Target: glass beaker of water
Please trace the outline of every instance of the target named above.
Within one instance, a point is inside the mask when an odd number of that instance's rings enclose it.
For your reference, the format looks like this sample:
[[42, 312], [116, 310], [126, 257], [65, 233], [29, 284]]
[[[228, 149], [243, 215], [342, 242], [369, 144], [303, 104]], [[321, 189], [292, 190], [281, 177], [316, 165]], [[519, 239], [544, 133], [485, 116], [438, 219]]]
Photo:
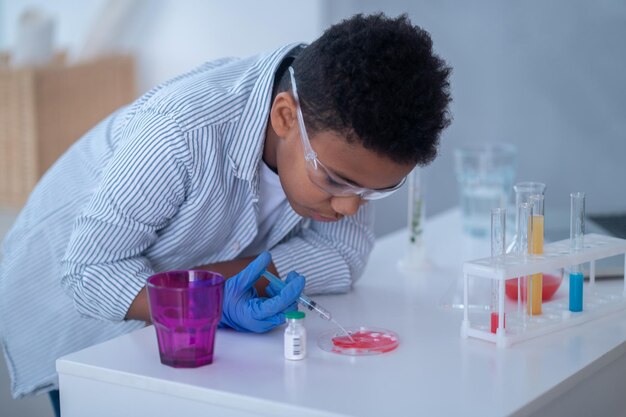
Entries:
[[459, 187], [464, 233], [474, 237], [486, 238], [489, 234], [490, 226], [490, 214], [492, 208], [506, 208], [509, 192], [515, 177], [517, 161], [517, 150], [514, 145], [503, 143], [493, 143], [459, 148], [455, 150], [455, 170]]

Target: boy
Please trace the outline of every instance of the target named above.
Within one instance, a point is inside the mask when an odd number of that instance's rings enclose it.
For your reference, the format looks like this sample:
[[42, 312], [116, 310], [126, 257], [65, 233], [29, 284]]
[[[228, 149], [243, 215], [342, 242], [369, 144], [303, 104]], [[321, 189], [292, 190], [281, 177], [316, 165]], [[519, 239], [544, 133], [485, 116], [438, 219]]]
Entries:
[[[0, 272], [0, 333], [12, 380], [14, 397], [57, 390], [54, 360], [63, 355], [139, 328], [149, 321], [144, 281], [156, 271], [204, 267], [231, 277], [226, 284], [222, 325], [245, 331], [264, 332], [284, 322], [284, 312], [293, 308], [307, 278], [307, 293], [344, 292], [360, 276], [374, 241], [370, 199], [381, 198], [398, 189], [416, 164], [425, 165], [435, 157], [439, 135], [448, 123], [449, 69], [433, 52], [429, 35], [404, 17], [356, 16], [332, 27], [310, 46], [288, 45], [270, 53], [246, 59], [226, 59], [209, 63], [151, 90], [129, 106], [116, 111], [72, 146], [40, 181], [4, 242], [4, 258]], [[266, 289], [271, 298], [263, 297], [252, 287], [266, 267], [283, 277], [291, 270], [284, 290]]]

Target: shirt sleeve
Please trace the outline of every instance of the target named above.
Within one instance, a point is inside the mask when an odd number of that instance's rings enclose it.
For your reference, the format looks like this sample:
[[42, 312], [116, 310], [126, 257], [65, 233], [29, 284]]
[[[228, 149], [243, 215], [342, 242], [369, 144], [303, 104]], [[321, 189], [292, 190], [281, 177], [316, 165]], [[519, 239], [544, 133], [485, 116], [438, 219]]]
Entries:
[[375, 237], [373, 231], [373, 207], [370, 203], [361, 207], [356, 215], [347, 217], [337, 222], [328, 223], [311, 221], [310, 226], [299, 230], [295, 235], [289, 236], [280, 244], [270, 250], [274, 264], [282, 277], [293, 270], [305, 276], [307, 294], [336, 293], [347, 292], [354, 281], [360, 277], [366, 265], [367, 260], [374, 244]]
[[66, 252], [62, 261], [63, 273], [62, 284], [71, 296], [78, 312], [84, 316], [115, 321], [123, 320], [130, 305], [154, 270], [143, 253], [157, 240], [159, 230], [166, 226], [185, 200], [190, 178], [190, 153], [178, 124], [168, 116], [149, 112], [142, 112], [134, 114], [120, 135], [120, 144], [105, 170], [101, 181], [91, 199], [75, 221]]

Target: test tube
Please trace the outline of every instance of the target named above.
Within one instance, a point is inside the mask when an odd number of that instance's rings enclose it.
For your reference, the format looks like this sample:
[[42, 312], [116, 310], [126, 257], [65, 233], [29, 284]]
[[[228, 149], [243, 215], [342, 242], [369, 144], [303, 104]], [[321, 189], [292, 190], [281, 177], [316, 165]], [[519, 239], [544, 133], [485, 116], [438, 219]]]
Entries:
[[[571, 200], [570, 235], [570, 252], [575, 253], [581, 251], [584, 246], [584, 231], [585, 225], [584, 221], [585, 209], [585, 193], [580, 192], [570, 194]], [[569, 280], [569, 310], [573, 312], [581, 312], [583, 309], [583, 276], [582, 265], [576, 264], [571, 266]]]
[[421, 168], [415, 167], [409, 176], [408, 197], [409, 204], [408, 209], [409, 244], [405, 259], [400, 261], [406, 266], [412, 269], [423, 267], [427, 265], [423, 240], [423, 235], [425, 220], [425, 213], [421, 175]]
[[515, 197], [515, 206], [518, 210], [516, 214], [518, 215], [516, 225], [515, 235], [507, 249], [507, 253], [518, 253], [517, 247], [518, 237], [520, 232], [519, 225], [519, 208], [521, 203], [527, 203], [530, 196], [536, 194], [545, 195], [546, 185], [545, 183], [530, 181], [526, 181], [522, 182], [519, 182], [514, 185]]
[[410, 244], [413, 246], [421, 248], [423, 227], [424, 223], [424, 216], [421, 181], [421, 173], [419, 167], [415, 167], [409, 176], [409, 185], [408, 189], [409, 197], [408, 217]]
[[[517, 254], [521, 257], [523, 262], [524, 262], [528, 259], [530, 235], [531, 231], [532, 207], [529, 202], [519, 203], [518, 210], [518, 214], [517, 218], [518, 222], [517, 228], [518, 232], [516, 245], [518, 250]], [[518, 298], [518, 316], [526, 317], [526, 315], [523, 311], [523, 301], [526, 297], [528, 276], [520, 276], [518, 279]]]
[[[539, 255], [543, 254], [544, 233], [544, 196], [536, 194], [529, 197], [529, 202], [532, 207], [532, 213], [530, 225], [530, 234], [529, 253], [532, 255]], [[531, 276], [529, 284], [527, 288], [528, 293], [527, 298], [528, 313], [532, 316], [542, 314], [543, 273], [536, 273]]]
[[[502, 265], [505, 252], [506, 208], [491, 208], [491, 261], [494, 266]], [[505, 328], [506, 317], [504, 310], [504, 285], [505, 281], [501, 280], [491, 280], [491, 332], [496, 333], [498, 328]], [[502, 313], [502, 323], [500, 323], [500, 317], [499, 313]]]

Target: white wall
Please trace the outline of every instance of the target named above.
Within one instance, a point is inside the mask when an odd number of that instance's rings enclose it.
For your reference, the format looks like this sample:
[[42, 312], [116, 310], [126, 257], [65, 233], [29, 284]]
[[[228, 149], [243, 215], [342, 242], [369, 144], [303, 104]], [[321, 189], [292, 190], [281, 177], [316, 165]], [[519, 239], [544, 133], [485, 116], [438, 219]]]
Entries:
[[[608, 0], [507, 1], [477, 1], [467, 2], [448, 0], [409, 2], [398, 0], [354, 0], [331, 3], [328, 17], [332, 22], [357, 12], [384, 11], [392, 16], [406, 11], [414, 22], [431, 32], [436, 49], [454, 69], [452, 80], [454, 122], [442, 138], [439, 158], [424, 172], [427, 210], [430, 215], [457, 204], [456, 184], [453, 174], [452, 149], [463, 144], [485, 141], [508, 141], [518, 146], [520, 155], [518, 179], [536, 179], [547, 183], [546, 214], [568, 208], [570, 191], [587, 191], [587, 212], [626, 211], [626, 163], [626, 3]], [[405, 225], [406, 194], [405, 190], [378, 203], [377, 232], [384, 233]]]
[[[272, 49], [284, 43], [299, 41], [311, 41], [318, 36], [325, 25], [323, 21], [325, 0], [311, 0], [295, 4], [289, 0], [258, 1], [254, 0], [133, 0], [137, 6], [128, 27], [111, 37], [116, 49], [134, 53], [138, 61], [138, 81], [141, 92], [159, 83], [206, 61], [225, 56], [246, 56]], [[108, 4], [105, 0], [56, 0], [52, 2], [45, 0], [5, 0], [0, 28], [0, 40], [5, 40], [0, 49], [8, 49], [15, 41], [15, 23], [20, 14], [26, 7], [33, 6], [40, 7], [57, 18], [57, 44], [74, 56], [82, 50], [90, 29], [98, 20], [98, 16]]]
[[[569, 191], [579, 190], [588, 192], [587, 212], [626, 211], [626, 194], [617, 186], [626, 176], [626, 169], [622, 162], [626, 153], [626, 63], [626, 2], [570, 0], [511, 2], [481, 0], [469, 3], [451, 0], [408, 2], [401, 0], [290, 1], [137, 0], [138, 12], [129, 28], [118, 36], [118, 48], [137, 53], [140, 91], [207, 60], [227, 55], [245, 56], [293, 40], [311, 41], [328, 25], [357, 12], [384, 11], [392, 16], [406, 11], [413, 21], [431, 32], [436, 49], [454, 68], [452, 82], [454, 122], [442, 138], [440, 156], [424, 173], [428, 214], [432, 214], [457, 204], [458, 199], [453, 171], [452, 149], [463, 144], [484, 141], [507, 141], [517, 145], [520, 152], [518, 179], [542, 180], [548, 184], [546, 211], [567, 208]], [[97, 14], [105, 4], [105, 0], [87, 0], [77, 3], [72, 0], [5, 0], [0, 9], [0, 41], [4, 39], [4, 48], [12, 43], [15, 29], [13, 23], [26, 5], [39, 5], [58, 17], [58, 44], [75, 52], [80, 47]], [[376, 203], [378, 211], [376, 231], [379, 235], [404, 226], [406, 189], [390, 198]]]

